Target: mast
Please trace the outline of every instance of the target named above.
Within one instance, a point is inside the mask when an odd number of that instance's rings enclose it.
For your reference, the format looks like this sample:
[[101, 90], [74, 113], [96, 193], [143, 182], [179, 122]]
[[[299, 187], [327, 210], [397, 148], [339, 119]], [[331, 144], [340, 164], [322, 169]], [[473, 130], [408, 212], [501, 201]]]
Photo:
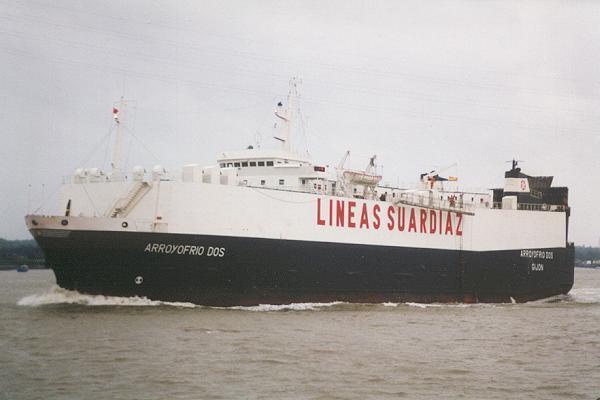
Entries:
[[299, 104], [299, 97], [300, 99], [299, 87], [302, 81], [295, 77], [289, 80], [289, 90], [287, 100], [287, 104], [284, 106], [280, 101], [277, 105], [277, 108], [275, 112], [275, 116], [282, 120], [284, 124], [284, 137], [274, 136], [274, 138], [282, 142], [283, 150], [290, 152], [292, 151], [291, 143], [291, 139], [294, 120]]
[[111, 164], [112, 170], [112, 178], [115, 180], [120, 180], [123, 175], [122, 156], [123, 128], [123, 117], [125, 108], [127, 104], [125, 100], [121, 96], [121, 100], [113, 106], [113, 118], [116, 124], [117, 129], [113, 152], [113, 156]]

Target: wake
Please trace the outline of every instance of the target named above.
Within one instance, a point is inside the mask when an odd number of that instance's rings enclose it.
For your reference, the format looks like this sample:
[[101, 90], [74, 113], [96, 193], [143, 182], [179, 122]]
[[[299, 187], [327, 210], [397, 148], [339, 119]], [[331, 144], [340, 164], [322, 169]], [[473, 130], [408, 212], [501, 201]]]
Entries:
[[229, 310], [235, 310], [259, 312], [286, 311], [314, 311], [325, 307], [329, 307], [347, 303], [341, 302], [319, 303], [296, 303], [280, 305], [262, 304], [254, 306], [212, 307], [199, 305], [188, 302], [169, 302], [165, 301], [151, 300], [145, 297], [124, 297], [82, 294], [76, 291], [64, 289], [57, 286], [53, 286], [47, 292], [39, 294], [34, 294], [21, 298], [16, 304], [20, 306], [36, 307], [61, 304], [91, 306], [120, 306], [147, 307], [168, 306], [182, 308], [199, 308]]
[[191, 308], [199, 307], [195, 304], [184, 302], [167, 302], [151, 300], [144, 297], [123, 297], [82, 294], [78, 292], [61, 288], [57, 286], [53, 286], [48, 292], [40, 294], [35, 294], [24, 297], [17, 302], [17, 305], [22, 306], [36, 307], [40, 306], [62, 304], [69, 304], [91, 306], [133, 306], [137, 307], [158, 306], [169, 306]]
[[[316, 311], [331, 307], [351, 304], [338, 301], [326, 303], [295, 303], [279, 305], [267, 304], [261, 304], [253, 306], [212, 307], [199, 305], [188, 302], [171, 302], [155, 300], [151, 300], [145, 297], [124, 297], [84, 294], [74, 291], [54, 286], [44, 293], [34, 294], [21, 298], [16, 304], [20, 306], [36, 307], [61, 304], [91, 306], [120, 306], [143, 307], [157, 307], [196, 308], [258, 312], [297, 311]], [[571, 290], [567, 295], [561, 295], [528, 303], [523, 303], [519, 305], [534, 304], [555, 303], [600, 304], [600, 288], [578, 288]], [[484, 303], [467, 304], [461, 303], [446, 304], [438, 303], [415, 303], [411, 302], [403, 303], [386, 302], [378, 304], [362, 304], [362, 306], [387, 307], [397, 308], [399, 306], [404, 306], [420, 308], [458, 308], [481, 307], [511, 306], [511, 302], [498, 304]]]

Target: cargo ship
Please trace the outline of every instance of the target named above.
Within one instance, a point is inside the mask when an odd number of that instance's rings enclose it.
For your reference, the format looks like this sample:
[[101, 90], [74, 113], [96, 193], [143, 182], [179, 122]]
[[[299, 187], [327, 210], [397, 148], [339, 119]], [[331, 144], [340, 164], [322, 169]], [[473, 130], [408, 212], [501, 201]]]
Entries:
[[384, 186], [373, 155], [364, 170], [345, 168], [347, 152], [337, 166], [315, 163], [291, 150], [293, 127], [299, 113], [299, 82], [292, 78], [287, 99], [276, 106], [274, 116], [278, 146], [270, 149], [255, 146], [219, 153], [213, 165], [187, 164], [176, 173], [158, 165], [148, 170], [138, 165], [128, 172], [123, 170], [121, 156], [126, 102], [115, 104], [113, 115], [116, 133], [113, 160], [107, 173], [98, 168], [80, 168], [64, 179], [58, 206], [61, 211], [53, 215], [26, 215], [27, 227], [44, 252], [47, 266], [53, 269], [58, 286], [88, 294], [146, 297], [157, 300], [190, 302], [201, 305], [226, 306], [336, 301], [369, 303], [392, 302], [524, 302], [570, 292], [574, 276], [574, 247], [568, 237], [569, 208], [567, 187], [552, 187], [552, 176], [531, 176], [522, 172], [518, 161], [513, 161], [502, 188], [471, 191], [459, 190], [457, 180], [434, 170], [420, 174], [411, 187]]

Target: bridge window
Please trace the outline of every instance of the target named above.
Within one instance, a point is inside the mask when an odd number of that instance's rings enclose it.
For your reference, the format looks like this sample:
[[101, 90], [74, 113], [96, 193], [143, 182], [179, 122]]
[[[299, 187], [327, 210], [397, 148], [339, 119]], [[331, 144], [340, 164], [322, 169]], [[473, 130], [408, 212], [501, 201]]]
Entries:
[[227, 167], [226, 166], [226, 164], [224, 163], [220, 163], [220, 167], [223, 168]]
[[279, 185], [284, 185], [285, 183], [284, 179], [279, 179]]
[[273, 166], [273, 164], [274, 166], [273, 161], [267, 161], [266, 164], [268, 166]]
[[266, 183], [266, 181], [265, 180], [261, 180], [260, 183], [260, 184], [264, 186]]
[[248, 167], [248, 162], [246, 161], [244, 162], [242, 162], [241, 165], [243, 167]]
[[265, 166], [265, 162], [263, 161], [258, 161], [258, 165], [259, 167], [264, 166]]
[[252, 161], [250, 163], [249, 161], [249, 165], [250, 167], [254, 167], [256, 166], [256, 162]]
[[237, 163], [234, 163], [235, 168], [236, 167], [240, 167], [240, 163], [239, 162], [235, 162]]

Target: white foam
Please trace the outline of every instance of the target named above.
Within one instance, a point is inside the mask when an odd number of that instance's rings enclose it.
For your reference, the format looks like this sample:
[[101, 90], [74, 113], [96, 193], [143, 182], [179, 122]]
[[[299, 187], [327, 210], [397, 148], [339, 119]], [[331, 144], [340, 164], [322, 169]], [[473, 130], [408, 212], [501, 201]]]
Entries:
[[19, 300], [17, 304], [21, 306], [28, 306], [33, 307], [56, 304], [72, 304], [92, 306], [169, 306], [192, 308], [197, 307], [195, 304], [183, 302], [167, 302], [151, 300], [145, 297], [121, 297], [97, 295], [88, 295], [54, 286], [47, 293], [29, 295]]
[[31, 295], [24, 297], [16, 303], [20, 306], [25, 306], [34, 307], [57, 304], [71, 304], [91, 306], [135, 306], [139, 307], [144, 306], [168, 306], [192, 308], [198, 307], [231, 310], [258, 311], [260, 312], [269, 311], [298, 311], [317, 310], [324, 307], [329, 307], [346, 303], [342, 302], [320, 303], [296, 303], [280, 305], [261, 304], [257, 306], [211, 307], [205, 307], [186, 302], [170, 302], [151, 300], [145, 297], [123, 297], [82, 294], [78, 292], [61, 288], [57, 286], [53, 286], [50, 290], [45, 293]]
[[440, 307], [444, 306], [442, 304], [428, 303], [424, 303], [406, 302], [408, 303], [404, 303], [408, 306], [422, 308], [436, 307]]
[[593, 303], [600, 303], [600, 288], [579, 288], [577, 289], [573, 289], [569, 292], [568, 296], [573, 301], [577, 303], [584, 303], [588, 304]]
[[[591, 304], [600, 303], [600, 288], [576, 288], [578, 289], [573, 289], [566, 295], [558, 295], [525, 303], [534, 305], [538, 304], [571, 302], [572, 303]], [[452, 307], [456, 308], [471, 307], [491, 307], [519, 305], [511, 296], [511, 303], [475, 303], [471, 304], [461, 303], [450, 303], [446, 304], [436, 303], [403, 303], [408, 306], [421, 308], [444, 307]]]
[[424, 308], [471, 308], [475, 307], [476, 308], [497, 307], [502, 305], [511, 304], [509, 303], [422, 303], [408, 302], [403, 304], [411, 307]]
[[310, 311], [319, 310], [320, 308], [329, 307], [341, 304], [346, 304], [345, 302], [341, 302], [337, 302], [323, 303], [295, 303], [279, 305], [264, 304], [260, 304], [256, 306], [243, 306], [225, 307], [224, 309], [240, 310], [247, 311], [263, 312], [270, 311]]
[[[206, 308], [215, 308], [227, 310], [237, 310], [259, 312], [286, 311], [312, 311], [347, 303], [343, 302], [317, 303], [295, 303], [279, 305], [265, 304], [254, 306], [212, 307], [205, 307], [186, 302], [170, 302], [151, 300], [145, 297], [121, 297], [97, 295], [88, 295], [54, 286], [45, 293], [31, 295], [24, 297], [16, 303], [20, 306], [26, 306], [33, 307], [56, 304], [73, 304], [91, 306], [169, 306], [191, 308], [201, 307]], [[568, 295], [556, 296], [552, 298], [539, 300], [531, 303], [562, 301], [589, 304], [600, 303], [600, 288], [578, 288], [570, 291]], [[459, 308], [468, 307], [492, 307], [496, 305], [482, 303], [474, 304], [452, 303], [448, 304], [407, 302], [403, 305], [425, 309], [426, 308], [453, 307]], [[382, 303], [384, 307], [398, 307], [400, 303], [386, 302]]]
[[563, 303], [593, 304], [600, 303], [600, 288], [576, 288], [578, 289], [573, 289], [567, 294], [562, 294], [530, 302], [527, 304], [532, 304]]

